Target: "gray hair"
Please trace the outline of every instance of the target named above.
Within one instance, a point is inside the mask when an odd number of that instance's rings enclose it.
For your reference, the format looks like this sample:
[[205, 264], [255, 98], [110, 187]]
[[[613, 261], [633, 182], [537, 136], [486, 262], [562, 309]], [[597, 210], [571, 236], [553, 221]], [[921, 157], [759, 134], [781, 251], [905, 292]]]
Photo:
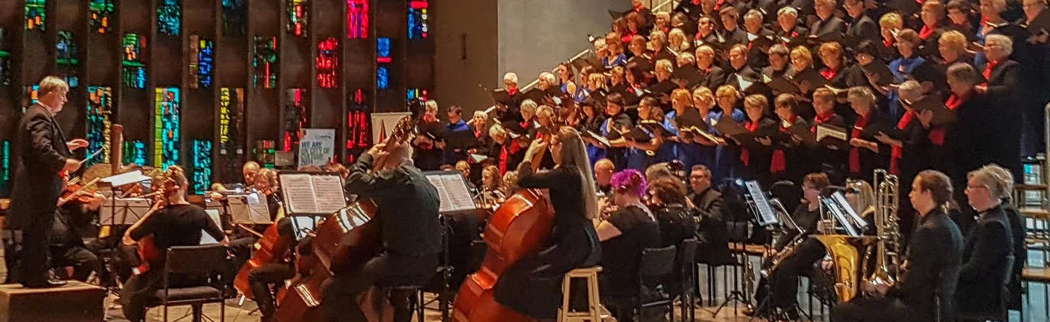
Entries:
[[540, 74], [538, 78], [546, 81], [552, 86], [557, 84], [557, 78], [552, 73], [548, 72], [544, 72]]
[[510, 82], [516, 84], [518, 83], [518, 78], [517, 74], [512, 72], [509, 72], [504, 75], [503, 80], [506, 82]]
[[985, 41], [985, 46], [988, 46], [992, 43], [998, 43], [1002, 48], [1006, 56], [1012, 55], [1013, 43], [1012, 39], [1005, 35], [997, 34], [991, 34], [986, 36]]
[[909, 80], [904, 82], [900, 85], [898, 89], [898, 93], [902, 98], [907, 99], [913, 99], [923, 94], [922, 85], [917, 81], [913, 80]]
[[1010, 171], [994, 163], [982, 167], [972, 171], [967, 174], [967, 179], [976, 180], [988, 189], [992, 196], [1002, 199], [1010, 199], [1013, 189], [1014, 180]]
[[848, 100], [851, 102], [856, 101], [860, 101], [866, 103], [870, 106], [874, 105], [875, 100], [875, 96], [869, 88], [865, 86], [856, 86], [849, 88], [847, 95]]
[[783, 7], [777, 11], [777, 16], [788, 15], [795, 17], [798, 17], [798, 11], [794, 7], [786, 6], [784, 7]]
[[981, 82], [976, 71], [972, 66], [966, 63], [955, 63], [950, 66], [947, 70], [946, 75], [948, 79], [953, 79], [959, 81], [968, 83], [972, 85]]

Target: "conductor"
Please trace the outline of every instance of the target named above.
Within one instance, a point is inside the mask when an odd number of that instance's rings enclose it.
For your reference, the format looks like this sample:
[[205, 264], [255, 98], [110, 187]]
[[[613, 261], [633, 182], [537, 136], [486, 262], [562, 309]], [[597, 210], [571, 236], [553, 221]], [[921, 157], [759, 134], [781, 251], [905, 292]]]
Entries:
[[39, 84], [39, 102], [29, 107], [21, 118], [17, 129], [14, 154], [15, 177], [10, 228], [22, 230], [22, 259], [15, 279], [25, 287], [42, 288], [61, 286], [64, 282], [51, 279], [48, 273], [49, 247], [49, 233], [56, 217], [57, 203], [64, 187], [66, 175], [79, 169], [82, 162], [71, 158], [73, 150], [88, 147], [88, 142], [83, 139], [67, 140], [55, 118], [67, 101], [68, 84], [58, 77], [46, 76]]

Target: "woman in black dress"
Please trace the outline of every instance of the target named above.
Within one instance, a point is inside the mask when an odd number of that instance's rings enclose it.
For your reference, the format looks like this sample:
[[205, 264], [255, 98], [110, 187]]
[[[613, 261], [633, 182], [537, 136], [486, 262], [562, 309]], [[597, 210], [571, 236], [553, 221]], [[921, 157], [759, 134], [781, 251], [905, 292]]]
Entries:
[[601, 243], [603, 255], [601, 261], [603, 269], [600, 279], [603, 300], [608, 306], [618, 321], [633, 321], [634, 298], [640, 294], [638, 271], [643, 249], [656, 248], [661, 244], [660, 228], [653, 213], [642, 201], [647, 189], [646, 179], [638, 170], [628, 169], [614, 174], [611, 181], [613, 189], [611, 208], [603, 204], [603, 212], [615, 208], [612, 213], [597, 225], [597, 232]]
[[534, 155], [549, 146], [535, 140], [527, 151], [524, 161], [518, 167], [518, 185], [523, 188], [549, 189], [549, 196], [555, 212], [555, 224], [547, 246], [534, 255], [526, 257], [516, 263], [505, 272], [495, 286], [495, 299], [501, 304], [534, 318], [553, 320], [561, 303], [560, 285], [564, 274], [573, 269], [596, 265], [601, 258], [598, 237], [591, 220], [597, 215], [595, 185], [583, 142], [578, 132], [570, 127], [561, 127], [549, 145], [551, 155], [557, 165], [549, 171], [534, 172], [531, 163]]

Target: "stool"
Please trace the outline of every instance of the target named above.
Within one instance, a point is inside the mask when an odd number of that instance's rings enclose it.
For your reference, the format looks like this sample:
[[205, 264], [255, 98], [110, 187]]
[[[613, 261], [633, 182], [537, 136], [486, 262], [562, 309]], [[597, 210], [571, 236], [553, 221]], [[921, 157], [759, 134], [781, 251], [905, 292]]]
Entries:
[[[602, 321], [601, 317], [605, 311], [600, 303], [599, 284], [597, 275], [602, 269], [600, 266], [573, 269], [566, 274], [563, 280], [562, 287], [563, 300], [561, 308], [558, 313], [557, 321], [561, 322], [576, 321], [585, 321], [598, 322]], [[570, 301], [571, 291], [571, 281], [575, 278], [583, 278], [587, 280], [588, 310], [584, 312], [575, 312], [571, 311]]]
[[[424, 321], [424, 312], [422, 304], [422, 285], [395, 285], [393, 286], [382, 286], [381, 289], [383, 296], [390, 301], [390, 305], [394, 307], [394, 321], [396, 322], [412, 320], [411, 314], [415, 311], [418, 321]], [[382, 310], [386, 306], [380, 306], [381, 310], [379, 314], [381, 318], [386, 315]], [[398, 316], [398, 314], [403, 314], [407, 308], [407, 316]]]

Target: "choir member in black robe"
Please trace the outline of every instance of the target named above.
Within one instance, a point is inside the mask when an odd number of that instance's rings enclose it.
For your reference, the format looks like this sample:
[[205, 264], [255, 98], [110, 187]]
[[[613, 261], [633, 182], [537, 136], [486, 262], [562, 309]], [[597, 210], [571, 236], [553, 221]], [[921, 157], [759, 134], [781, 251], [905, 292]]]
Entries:
[[702, 79], [699, 85], [710, 89], [718, 87], [726, 83], [726, 75], [724, 69], [717, 65], [715, 61], [715, 51], [711, 46], [703, 45], [696, 49], [695, 56], [697, 63], [697, 68]]
[[1023, 90], [1022, 67], [1018, 62], [1011, 60], [1012, 40], [1006, 36], [994, 34], [986, 37], [984, 53], [989, 60], [982, 73], [988, 83], [976, 86], [977, 92], [987, 94], [990, 100], [997, 102], [993, 112], [989, 114], [984, 126], [996, 129], [996, 134], [985, 139], [995, 141], [994, 150], [990, 151], [991, 161], [1008, 168], [1015, 177], [1019, 177], [1023, 175], [1020, 157], [1021, 151], [1020, 147], [1023, 107], [1028, 98], [1023, 96], [1028, 94]]
[[848, 25], [844, 37], [844, 45], [849, 48], [855, 48], [861, 42], [865, 40], [876, 42], [880, 40], [879, 32], [879, 28], [875, 21], [869, 16], [863, 0], [845, 0], [843, 5], [851, 21]]
[[[817, 140], [811, 150], [811, 159], [822, 172], [826, 173], [832, 178], [834, 182], [839, 182], [845, 177], [846, 163], [848, 156], [848, 151], [844, 146], [835, 142], [821, 141]], [[819, 88], [813, 92], [812, 105], [816, 115], [811, 123], [812, 126], [811, 131], [816, 134], [818, 125], [825, 124], [847, 130], [847, 124], [843, 117], [835, 113], [835, 95], [830, 89], [824, 88]]]
[[801, 182], [802, 175], [812, 170], [812, 161], [808, 159], [808, 155], [805, 150], [805, 139], [792, 130], [799, 129], [809, 129], [809, 124], [805, 118], [798, 115], [796, 111], [799, 107], [798, 96], [784, 93], [777, 96], [774, 103], [776, 116], [780, 119], [777, 133], [774, 138], [774, 149], [771, 158], [770, 171], [774, 181], [789, 180], [796, 183]]
[[947, 2], [946, 8], [948, 20], [944, 29], [957, 31], [963, 34], [967, 40], [972, 42], [977, 40], [976, 32], [972, 21], [973, 9], [970, 2], [966, 0], [951, 0]]
[[762, 186], [767, 187], [773, 182], [770, 172], [773, 149], [773, 143], [772, 136], [777, 132], [777, 124], [775, 120], [766, 117], [769, 103], [767, 98], [759, 93], [745, 97], [744, 104], [747, 120], [743, 125], [750, 133], [738, 142], [741, 146], [740, 158], [745, 170], [744, 179], [757, 180]]
[[719, 14], [722, 24], [722, 38], [724, 39], [723, 46], [728, 47], [740, 44], [745, 44], [748, 42], [746, 33], [743, 29], [739, 27], [738, 22], [740, 18], [740, 14], [739, 9], [733, 6], [725, 6], [720, 9]]
[[814, 5], [815, 12], [818, 19], [809, 28], [810, 32], [809, 37], [813, 42], [818, 43], [833, 41], [842, 41], [845, 28], [845, 23], [842, 19], [837, 17], [833, 14], [836, 8], [836, 2], [833, 0], [816, 0]]
[[889, 121], [883, 118], [875, 109], [875, 96], [868, 87], [857, 86], [849, 89], [848, 99], [852, 108], [858, 116], [849, 132], [849, 143], [851, 147], [849, 150], [847, 168], [850, 177], [856, 179], [869, 179], [875, 169], [886, 169], [886, 162], [890, 154], [889, 147], [884, 143], [878, 141], [874, 137], [877, 132], [889, 130]]
[[937, 54], [938, 50], [938, 41], [941, 35], [946, 31], [943, 25], [945, 18], [945, 4], [937, 0], [931, 0], [923, 3], [920, 14], [922, 26], [918, 33], [921, 42], [917, 52], [924, 57], [930, 57]]
[[799, 14], [795, 7], [783, 7], [776, 11], [777, 17], [775, 31], [778, 41], [784, 43], [791, 48], [800, 45], [804, 43], [809, 34], [809, 29], [799, 23]]

